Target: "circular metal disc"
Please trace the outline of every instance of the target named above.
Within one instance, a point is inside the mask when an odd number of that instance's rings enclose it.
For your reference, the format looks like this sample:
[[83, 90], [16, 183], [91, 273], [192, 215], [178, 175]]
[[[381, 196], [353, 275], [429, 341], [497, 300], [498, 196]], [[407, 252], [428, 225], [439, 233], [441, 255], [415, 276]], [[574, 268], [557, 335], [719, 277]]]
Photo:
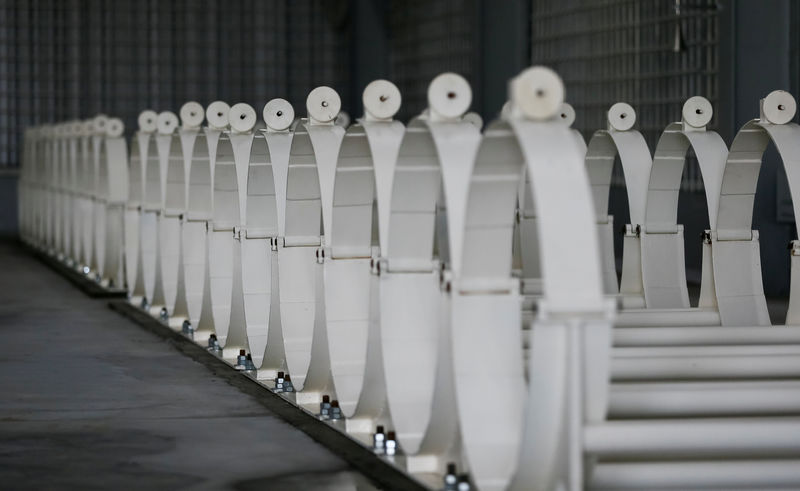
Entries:
[[391, 119], [397, 112], [400, 109], [402, 100], [400, 92], [396, 85], [389, 81], [385, 80], [375, 80], [366, 86], [362, 96], [362, 100], [365, 112], [377, 119]]
[[696, 128], [701, 128], [707, 126], [713, 115], [713, 108], [711, 104], [706, 98], [699, 96], [695, 96], [688, 99], [683, 105], [682, 112], [683, 121], [690, 126]]
[[178, 118], [173, 112], [169, 111], [163, 111], [158, 115], [157, 124], [158, 132], [162, 134], [171, 134], [177, 129], [178, 125]]
[[83, 123], [80, 121], [73, 121], [71, 124], [71, 130], [70, 132], [72, 137], [76, 137], [80, 136], [83, 132]]
[[108, 122], [108, 116], [100, 114], [93, 118], [94, 131], [98, 133], [105, 133], [106, 129], [106, 126]]
[[251, 131], [255, 125], [256, 121], [256, 113], [253, 107], [245, 103], [238, 103], [230, 108], [229, 117], [231, 127], [233, 130], [241, 133]]
[[345, 128], [349, 127], [351, 120], [349, 113], [343, 110], [340, 110], [339, 113], [335, 119], [334, 122], [335, 125]]
[[608, 112], [608, 121], [612, 128], [619, 131], [626, 131], [630, 129], [634, 126], [636, 119], [636, 113], [632, 106], [623, 102], [618, 102], [611, 107]]
[[468, 112], [463, 116], [463, 120], [472, 124], [480, 130], [483, 126], [483, 119], [478, 113], [474, 112]]
[[143, 132], [153, 132], [157, 130], [157, 124], [158, 116], [156, 112], [151, 110], [146, 110], [141, 112], [138, 118], [138, 122], [139, 130]]
[[217, 101], [210, 103], [206, 111], [206, 119], [211, 127], [221, 129], [227, 127], [229, 124], [229, 116], [230, 106], [226, 103], [222, 101]]
[[766, 119], [773, 124], [784, 124], [790, 122], [794, 117], [796, 113], [796, 101], [790, 93], [782, 90], [777, 90], [770, 93], [763, 101], [763, 112]]
[[287, 100], [280, 98], [276, 98], [271, 100], [265, 105], [262, 113], [264, 121], [268, 128], [277, 131], [283, 131], [289, 128], [294, 120], [295, 114], [292, 106]]
[[561, 106], [558, 117], [566, 126], [571, 127], [575, 120], [576, 114], [574, 108], [568, 103], [564, 102]]
[[472, 100], [472, 93], [470, 85], [464, 77], [455, 73], [449, 72], [438, 75], [433, 79], [428, 88], [427, 96], [429, 108], [438, 114], [447, 118], [457, 118], [462, 116], [470, 107]]
[[205, 112], [201, 104], [194, 101], [189, 101], [182, 106], [179, 113], [182, 124], [185, 127], [195, 128], [201, 126], [204, 120]]
[[110, 118], [106, 126], [106, 132], [107, 136], [112, 137], [119, 137], [123, 135], [124, 131], [124, 124], [121, 119], [117, 118]]
[[515, 107], [519, 109], [524, 116], [536, 120], [545, 120], [553, 118], [558, 112], [564, 100], [565, 89], [561, 78], [551, 69], [539, 65], [525, 70], [511, 81], [511, 96]]
[[309, 117], [317, 121], [327, 123], [335, 120], [341, 108], [341, 101], [337, 92], [332, 88], [325, 86], [321, 86], [312, 90], [307, 97], [306, 106]]

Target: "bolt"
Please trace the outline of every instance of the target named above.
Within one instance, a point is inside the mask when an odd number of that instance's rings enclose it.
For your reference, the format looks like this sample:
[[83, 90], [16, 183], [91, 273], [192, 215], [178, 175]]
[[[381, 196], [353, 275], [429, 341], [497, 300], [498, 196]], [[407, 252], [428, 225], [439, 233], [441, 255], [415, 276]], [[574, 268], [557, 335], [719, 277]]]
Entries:
[[342, 419], [342, 414], [340, 406], [338, 400], [331, 401], [330, 416], [330, 420], [334, 421]]
[[146, 297], [143, 297], [141, 301], [140, 306], [143, 310], [148, 310], [149, 308], [149, 303]]
[[219, 346], [217, 338], [215, 334], [211, 334], [209, 337], [208, 341], [207, 348], [209, 351], [216, 351]]
[[280, 371], [279, 371], [276, 378], [275, 379], [275, 387], [274, 391], [279, 393], [284, 391], [284, 372]]
[[284, 392], [291, 393], [289, 392], [294, 392], [293, 383], [292, 385], [291, 379], [289, 374], [285, 374], [284, 385]]
[[323, 395], [322, 400], [320, 404], [320, 408], [319, 419], [326, 420], [330, 418], [331, 406], [330, 399], [329, 395]]
[[183, 321], [182, 326], [182, 333], [185, 334], [191, 334], [194, 330], [194, 329], [190, 321], [188, 319]]
[[246, 368], [247, 357], [246, 352], [244, 349], [240, 349], [239, 352], [236, 363], [234, 367], [237, 370], [245, 370]]
[[249, 373], [253, 373], [257, 370], [252, 359], [251, 353], [250, 355], [249, 352], [246, 356], [245, 365], [245, 371]]
[[389, 431], [386, 438], [385, 445], [385, 451], [386, 455], [390, 456], [394, 456], [396, 454], [397, 444], [396, 439], [396, 435], [394, 431]]
[[456, 491], [458, 482], [458, 477], [456, 473], [456, 464], [451, 462], [447, 464], [447, 470], [445, 475], [443, 479], [444, 483], [443, 491]]
[[90, 272], [90, 268], [87, 266], [83, 266], [82, 270], [84, 275], [88, 275]]
[[373, 449], [376, 454], [381, 455], [385, 454], [385, 440], [384, 427], [381, 425], [377, 425], [376, 431], [373, 435]]
[[167, 309], [164, 307], [162, 307], [161, 311], [160, 309], [159, 317], [162, 322], [167, 322], [169, 318]]
[[471, 487], [468, 474], [463, 474], [458, 477], [457, 491], [470, 491]]

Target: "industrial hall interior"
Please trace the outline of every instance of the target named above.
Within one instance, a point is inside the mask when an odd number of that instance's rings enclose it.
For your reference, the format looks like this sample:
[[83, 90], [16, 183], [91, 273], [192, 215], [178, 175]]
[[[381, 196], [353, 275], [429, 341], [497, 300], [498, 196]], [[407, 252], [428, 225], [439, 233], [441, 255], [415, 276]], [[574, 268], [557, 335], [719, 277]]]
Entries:
[[783, 0], [0, 0], [0, 488], [9, 490], [366, 491], [800, 490], [800, 243], [795, 215], [800, 214], [800, 1]]

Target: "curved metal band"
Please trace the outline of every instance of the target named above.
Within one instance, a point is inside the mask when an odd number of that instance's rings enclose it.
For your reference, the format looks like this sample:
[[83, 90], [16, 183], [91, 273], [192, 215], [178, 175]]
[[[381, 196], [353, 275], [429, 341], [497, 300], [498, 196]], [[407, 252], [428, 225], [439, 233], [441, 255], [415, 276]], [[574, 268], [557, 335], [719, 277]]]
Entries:
[[246, 336], [241, 279], [241, 247], [240, 236], [243, 219], [246, 215], [246, 195], [247, 177], [253, 133], [236, 133], [230, 132], [221, 136], [218, 142], [214, 170], [214, 209], [209, 246], [209, 276], [212, 308], [217, 337], [225, 357], [235, 356], [240, 348], [246, 345]]
[[[727, 146], [719, 135], [713, 131], [684, 130], [683, 123], [671, 123], [663, 132], [657, 145], [649, 179], [645, 220], [641, 233], [642, 257], [642, 278], [647, 308], [689, 308], [689, 299], [686, 285], [683, 228], [677, 224], [678, 199], [686, 155], [689, 148], [693, 149], [698, 160], [702, 177], [707, 186], [706, 196], [710, 228], [715, 229], [720, 187], [727, 154]], [[704, 288], [713, 288], [713, 276], [703, 278]]]
[[[764, 151], [771, 140], [782, 158], [792, 196], [795, 213], [800, 209], [800, 166], [796, 164], [800, 158], [800, 127], [794, 123], [779, 125], [754, 120], [745, 124], [736, 135], [729, 152], [722, 180], [717, 221], [716, 239], [713, 244], [714, 273], [719, 307], [723, 325], [733, 326], [750, 325], [770, 325], [770, 319], [763, 291], [758, 236], [751, 228], [755, 194]], [[797, 288], [790, 288], [790, 313], [800, 294]], [[793, 315], [787, 318], [787, 323], [795, 322]]]
[[198, 291], [194, 287], [187, 288], [187, 309], [196, 337], [207, 336], [216, 331], [211, 296], [211, 255], [210, 243], [213, 226], [214, 170], [216, 162], [218, 144], [223, 133], [219, 130], [207, 127], [197, 136], [195, 149], [196, 155], [189, 172], [188, 213], [189, 218], [184, 229], [184, 242], [187, 246], [184, 265], [187, 285], [192, 284], [198, 286]]
[[[105, 209], [104, 234], [100, 234], [97, 242], [99, 273], [113, 285], [121, 287], [124, 283], [124, 215], [129, 185], [127, 168], [128, 156], [127, 143], [123, 137], [105, 137], [102, 144], [99, 179], [98, 184], [98, 201]], [[102, 226], [96, 223], [96, 227]]]
[[[588, 144], [585, 158], [594, 200], [598, 233], [602, 240], [601, 247], [604, 269], [604, 284], [607, 293], [620, 293], [638, 298], [632, 302], [637, 305], [643, 301], [643, 294], [641, 257], [639, 240], [633, 230], [644, 222], [647, 194], [647, 186], [652, 160], [649, 149], [642, 135], [636, 130], [621, 131], [611, 130], [600, 130], [595, 132]], [[627, 233], [624, 241], [622, 278], [619, 288], [615, 288], [616, 284], [616, 270], [611, 268], [614, 264], [613, 230], [609, 226], [608, 204], [614, 160], [618, 155], [621, 163], [626, 186], [632, 230]]]
[[79, 162], [80, 169], [79, 176], [81, 218], [82, 254], [82, 263], [87, 266], [91, 265], [93, 258], [93, 223], [94, 219], [93, 214], [92, 197], [94, 186], [94, 181], [95, 175], [93, 169], [91, 146], [91, 137], [85, 136], [81, 138], [80, 147], [82, 157]]
[[125, 213], [125, 243], [126, 279], [129, 295], [133, 303], [138, 303], [145, 294], [140, 243], [141, 239], [140, 220], [141, 210], [145, 197], [145, 186], [146, 182], [145, 173], [147, 169], [147, 158], [150, 153], [149, 147], [152, 143], [152, 134], [137, 131], [131, 143], [129, 179], [128, 208]]
[[[403, 125], [398, 122], [378, 122], [364, 121], [348, 128], [340, 148], [336, 170], [333, 197], [332, 228], [330, 245], [331, 257], [324, 262], [324, 289], [331, 371], [340, 406], [346, 417], [352, 417], [357, 410], [368, 370], [383, 370], [380, 357], [372, 357], [380, 366], [367, 367], [369, 338], [379, 336], [379, 328], [376, 322], [371, 322], [371, 287], [378, 287], [369, 268], [372, 260], [373, 213], [379, 176], [384, 179], [390, 179], [404, 131]], [[388, 196], [381, 195], [378, 206], [387, 207]], [[376, 396], [364, 394], [365, 400], [371, 400]], [[380, 182], [384, 190], [389, 187], [386, 182]]]
[[242, 284], [247, 340], [255, 367], [261, 367], [264, 358], [269, 337], [272, 289], [272, 242], [278, 233], [275, 185], [270, 152], [264, 134], [259, 132], [253, 138], [249, 161], [246, 195], [247, 203], [243, 234], [241, 238], [242, 276]]
[[[480, 139], [479, 129], [467, 122], [431, 122], [425, 119], [418, 119], [409, 123], [398, 153], [392, 192], [387, 247], [382, 249], [380, 292], [380, 327], [388, 403], [399, 441], [408, 454], [442, 454], [452, 445], [457, 429], [452, 417], [455, 401], [453, 397], [449, 295], [440, 291], [438, 268], [433, 256], [437, 207], [443, 194], [447, 217], [447, 243], [438, 247], [448, 249], [454, 275], [461, 266], [462, 235], [469, 179]], [[410, 352], [416, 353], [412, 359], [406, 355]]]
[[181, 216], [182, 210], [185, 205], [185, 189], [184, 160], [179, 136], [176, 132], [168, 135], [160, 134], [155, 137], [159, 157], [161, 200], [162, 206], [160, 210], [159, 223], [158, 250], [160, 269], [159, 273], [164, 299], [164, 304], [169, 316], [173, 316], [177, 297], [179, 269], [181, 258]]
[[[333, 202], [333, 183], [339, 149], [345, 130], [337, 126], [303, 124], [297, 126], [292, 140], [287, 173], [285, 235], [278, 251], [280, 311], [287, 365], [296, 387], [302, 389], [313, 372], [320, 373], [322, 378], [329, 376], [328, 356], [312, 356], [312, 349], [316, 352], [326, 347], [324, 317], [324, 297], [320, 266], [316, 262], [323, 259], [324, 249], [318, 249], [322, 242], [321, 236], [327, 233], [329, 241]], [[317, 385], [326, 384], [327, 380], [316, 380]]]
[[[539, 233], [545, 297], [538, 309], [539, 315], [533, 329], [528, 371], [529, 381], [522, 446], [512, 489], [548, 489], [558, 487], [559, 480], [570, 488], [579, 488], [580, 484], [563, 478], [575, 475], [573, 464], [580, 461], [580, 430], [584, 421], [595, 421], [603, 419], [608, 398], [611, 349], [612, 304], [603, 298], [598, 239], [594, 234], [585, 235], [597, 218], [591, 203], [589, 182], [593, 169], [584, 167], [574, 139], [570, 142], [563, 128], [535, 122], [511, 120], [529, 170], [540, 224]], [[557, 151], [558, 158], [549, 156]]]

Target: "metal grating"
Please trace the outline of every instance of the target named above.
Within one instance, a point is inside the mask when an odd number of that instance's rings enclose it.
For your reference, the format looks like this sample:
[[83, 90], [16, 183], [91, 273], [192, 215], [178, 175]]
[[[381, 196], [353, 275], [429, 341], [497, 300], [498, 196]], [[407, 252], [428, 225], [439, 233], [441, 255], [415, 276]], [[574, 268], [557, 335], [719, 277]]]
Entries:
[[406, 121], [417, 115], [427, 107], [427, 89], [431, 80], [442, 72], [451, 71], [464, 76], [472, 85], [475, 91], [476, 74], [475, 59], [476, 48], [474, 34], [477, 15], [477, 2], [470, 0], [442, 0], [434, 2], [423, 0], [392, 0], [389, 19], [392, 81], [397, 84], [404, 100], [398, 118]]
[[[645, 137], [652, 152], [663, 129], [669, 122], [680, 120], [682, 104], [690, 96], [701, 95], [709, 99], [716, 109], [719, 98], [719, 22], [717, 0], [563, 0], [557, 1], [533, 0], [532, 13], [532, 63], [547, 65], [558, 71], [565, 81], [568, 101], [576, 108], [577, 118], [574, 126], [589, 137], [595, 130], [606, 127], [606, 112], [614, 102], [627, 101], [636, 109], [639, 129]], [[683, 176], [683, 190], [702, 191], [702, 181], [696, 164], [690, 162]], [[622, 184], [621, 170], [616, 166], [614, 182]]]
[[137, 113], [146, 108], [177, 111], [187, 99], [206, 104], [218, 98], [231, 103], [245, 101], [259, 110], [272, 97], [285, 97], [295, 106], [297, 115], [304, 115], [305, 97], [315, 85], [328, 84], [339, 91], [347, 108], [349, 52], [347, 33], [331, 19], [331, 3], [341, 3], [321, 0], [169, 0], [0, 0], [0, 167], [17, 165], [22, 132], [29, 125], [87, 117], [102, 112], [123, 118], [129, 132], [135, 128]]

